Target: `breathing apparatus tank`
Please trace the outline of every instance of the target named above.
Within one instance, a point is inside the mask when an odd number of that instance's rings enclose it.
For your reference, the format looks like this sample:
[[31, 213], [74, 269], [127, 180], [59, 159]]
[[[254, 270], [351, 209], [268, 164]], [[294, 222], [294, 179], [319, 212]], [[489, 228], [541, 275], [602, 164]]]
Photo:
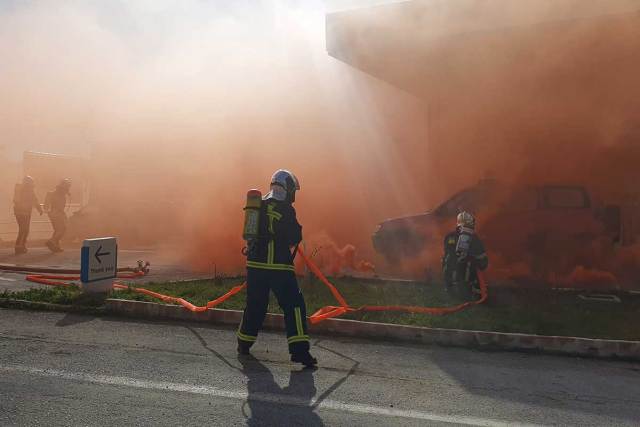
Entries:
[[475, 224], [475, 217], [470, 213], [463, 211], [458, 214], [457, 219], [458, 239], [456, 245], [456, 253], [459, 263], [465, 262], [468, 256], [469, 251], [474, 232]]
[[463, 262], [467, 259], [471, 243], [472, 238], [472, 234], [465, 230], [459, 233], [455, 251], [459, 262]]
[[245, 215], [243, 233], [243, 238], [247, 243], [247, 247], [245, 250], [245, 255], [252, 249], [259, 236], [260, 214], [262, 203], [262, 193], [256, 189], [252, 189], [247, 192], [247, 196], [246, 205], [244, 209]]

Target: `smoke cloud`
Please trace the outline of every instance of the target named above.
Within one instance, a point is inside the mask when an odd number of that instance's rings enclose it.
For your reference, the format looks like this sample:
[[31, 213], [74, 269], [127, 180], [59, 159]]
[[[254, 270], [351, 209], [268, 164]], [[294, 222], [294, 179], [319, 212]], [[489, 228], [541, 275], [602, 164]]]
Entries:
[[[402, 161], [393, 142], [397, 136], [416, 133], [403, 124], [421, 114], [420, 101], [327, 56], [324, 44], [324, 4], [311, 2], [251, 2], [151, 2], [52, 2], [14, 3], [0, 14], [0, 54], [3, 59], [1, 130], [15, 152], [28, 149], [89, 156], [90, 203], [103, 219], [87, 230], [95, 234], [119, 229], [121, 241], [170, 241], [186, 261], [199, 268], [240, 269], [242, 264], [240, 232], [245, 191], [255, 187], [267, 192], [270, 175], [278, 168], [289, 168], [299, 176], [303, 187], [296, 203], [308, 243], [316, 236], [330, 236], [340, 248], [351, 243], [366, 252], [370, 246], [368, 237], [375, 225], [395, 205], [394, 214], [417, 209], [420, 204], [395, 194], [392, 188], [411, 188], [411, 178], [402, 172]], [[405, 118], [395, 122], [388, 113]]]
[[[8, 2], [0, 7], [0, 93], [0, 131], [14, 153], [28, 149], [88, 156], [89, 203], [100, 212], [86, 232], [98, 234], [117, 230], [122, 241], [133, 244], [164, 243], [174, 255], [196, 268], [240, 272], [243, 264], [241, 230], [244, 195], [250, 187], [268, 191], [268, 179], [274, 170], [287, 167], [299, 176], [302, 187], [296, 205], [309, 251], [322, 247], [327, 270], [374, 270], [366, 261], [384, 265], [373, 252], [370, 237], [378, 222], [389, 217], [422, 212], [488, 173], [516, 188], [524, 183], [561, 182], [586, 184], [609, 204], [629, 200], [640, 154], [636, 124], [640, 113], [638, 33], [635, 17], [621, 14], [613, 26], [586, 14], [581, 25], [554, 23], [550, 31], [500, 31], [480, 38], [508, 51], [510, 42], [536, 55], [506, 59], [474, 43], [475, 31], [494, 31], [508, 16], [515, 27], [534, 24], [516, 17], [533, 15], [538, 23], [560, 12], [559, 19], [568, 19], [578, 3], [554, 8], [551, 2], [518, 2], [518, 7], [483, 17], [469, 34], [448, 27], [470, 22], [488, 2], [422, 2], [424, 13], [416, 16], [438, 21], [438, 31], [426, 36], [439, 40], [429, 52], [436, 65], [424, 79], [413, 79], [414, 88], [399, 88], [326, 55], [323, 16], [336, 2], [260, 1], [209, 2], [164, 0], [132, 2]], [[528, 259], [521, 263], [505, 262], [509, 269], [527, 273]], [[613, 42], [630, 55], [620, 55], [598, 40]], [[626, 11], [599, 3], [598, 14]], [[477, 72], [463, 75], [451, 66], [476, 67]], [[377, 62], [382, 71], [395, 65], [383, 58]], [[437, 266], [439, 254], [430, 251], [427, 262]], [[429, 15], [429, 6], [438, 11], [436, 19]], [[454, 14], [465, 19], [443, 19]], [[421, 59], [422, 52], [407, 52]]]

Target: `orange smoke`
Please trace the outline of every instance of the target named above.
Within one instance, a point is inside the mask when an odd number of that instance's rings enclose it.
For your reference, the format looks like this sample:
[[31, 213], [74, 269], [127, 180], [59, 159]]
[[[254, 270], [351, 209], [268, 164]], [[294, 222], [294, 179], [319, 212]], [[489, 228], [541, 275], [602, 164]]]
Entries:
[[[407, 19], [423, 29], [439, 28], [437, 34], [403, 32], [400, 39], [390, 39], [386, 30], [393, 15], [372, 11], [378, 18], [353, 40], [372, 43], [361, 48], [378, 76], [399, 78], [391, 85], [326, 55], [324, 8], [312, 1], [285, 8], [273, 0], [251, 8], [243, 2], [202, 2], [187, 0], [179, 4], [160, 1], [139, 5], [125, 2], [119, 7], [73, 2], [28, 2], [0, 11], [0, 91], [5, 101], [0, 107], [0, 131], [15, 153], [28, 149], [90, 156], [90, 202], [99, 213], [86, 235], [115, 234], [131, 245], [166, 244], [177, 258], [198, 269], [241, 272], [243, 264], [241, 231], [243, 199], [248, 188], [267, 190], [269, 177], [278, 167], [292, 169], [303, 184], [296, 206], [310, 254], [315, 236], [328, 236], [318, 255], [329, 273], [363, 272], [383, 271], [370, 240], [377, 223], [387, 218], [425, 211], [492, 170], [497, 179], [515, 186], [550, 182], [588, 185], [604, 203], [630, 204], [637, 196], [640, 130], [640, 26], [636, 15], [553, 22], [555, 2], [521, 2], [508, 13], [547, 19], [537, 27], [529, 18], [506, 30], [501, 17], [486, 18], [480, 2], [439, 2], [437, 9], [429, 9], [430, 2], [413, 2], [419, 10]], [[608, 260], [599, 248], [567, 249], [576, 259], [562, 260], [564, 276], [579, 266], [596, 270], [629, 270], [639, 259], [620, 250], [620, 259]], [[518, 275], [547, 271], [557, 257], [532, 259], [532, 253], [494, 254], [495, 268]], [[399, 274], [439, 268], [443, 230], [437, 230], [435, 249], [392, 266]], [[562, 19], [584, 2], [562, 2]], [[408, 62], [387, 60], [392, 53], [405, 54]], [[481, 15], [482, 25], [467, 29]], [[376, 42], [392, 51], [374, 50]], [[427, 64], [428, 74], [415, 68]]]
[[561, 287], [585, 289], [593, 288], [598, 289], [615, 287], [618, 283], [616, 276], [609, 272], [589, 269], [582, 266], [578, 266], [567, 276], [552, 275], [549, 279], [550, 283], [556, 286]]
[[375, 273], [375, 266], [370, 262], [363, 260], [356, 261], [356, 248], [352, 245], [348, 244], [341, 249], [334, 245], [325, 250], [328, 259], [326, 263], [329, 267], [325, 267], [329, 274], [336, 276], [349, 272], [370, 273]]
[[375, 266], [370, 262], [359, 258], [355, 245], [347, 244], [340, 248], [326, 233], [316, 233], [306, 238], [304, 244], [307, 254], [325, 274], [335, 276], [359, 274], [370, 275], [374, 275], [376, 271]]

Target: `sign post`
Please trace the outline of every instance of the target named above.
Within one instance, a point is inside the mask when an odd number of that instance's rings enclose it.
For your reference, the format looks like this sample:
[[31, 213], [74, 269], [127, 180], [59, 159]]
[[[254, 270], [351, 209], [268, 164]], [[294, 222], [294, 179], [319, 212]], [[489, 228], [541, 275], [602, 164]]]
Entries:
[[116, 238], [108, 237], [110, 238], [102, 238], [88, 239], [84, 240], [81, 252], [81, 276], [82, 288], [87, 292], [106, 292], [112, 288], [113, 279], [117, 277], [117, 242]]

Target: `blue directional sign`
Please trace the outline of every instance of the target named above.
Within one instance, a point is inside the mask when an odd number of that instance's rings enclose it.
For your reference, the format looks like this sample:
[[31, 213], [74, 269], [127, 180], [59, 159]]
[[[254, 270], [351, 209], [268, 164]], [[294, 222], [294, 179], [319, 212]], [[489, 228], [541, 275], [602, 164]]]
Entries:
[[88, 239], [84, 240], [81, 252], [81, 280], [84, 284], [101, 280], [116, 278], [117, 274], [117, 242], [116, 238], [109, 237], [103, 238]]

